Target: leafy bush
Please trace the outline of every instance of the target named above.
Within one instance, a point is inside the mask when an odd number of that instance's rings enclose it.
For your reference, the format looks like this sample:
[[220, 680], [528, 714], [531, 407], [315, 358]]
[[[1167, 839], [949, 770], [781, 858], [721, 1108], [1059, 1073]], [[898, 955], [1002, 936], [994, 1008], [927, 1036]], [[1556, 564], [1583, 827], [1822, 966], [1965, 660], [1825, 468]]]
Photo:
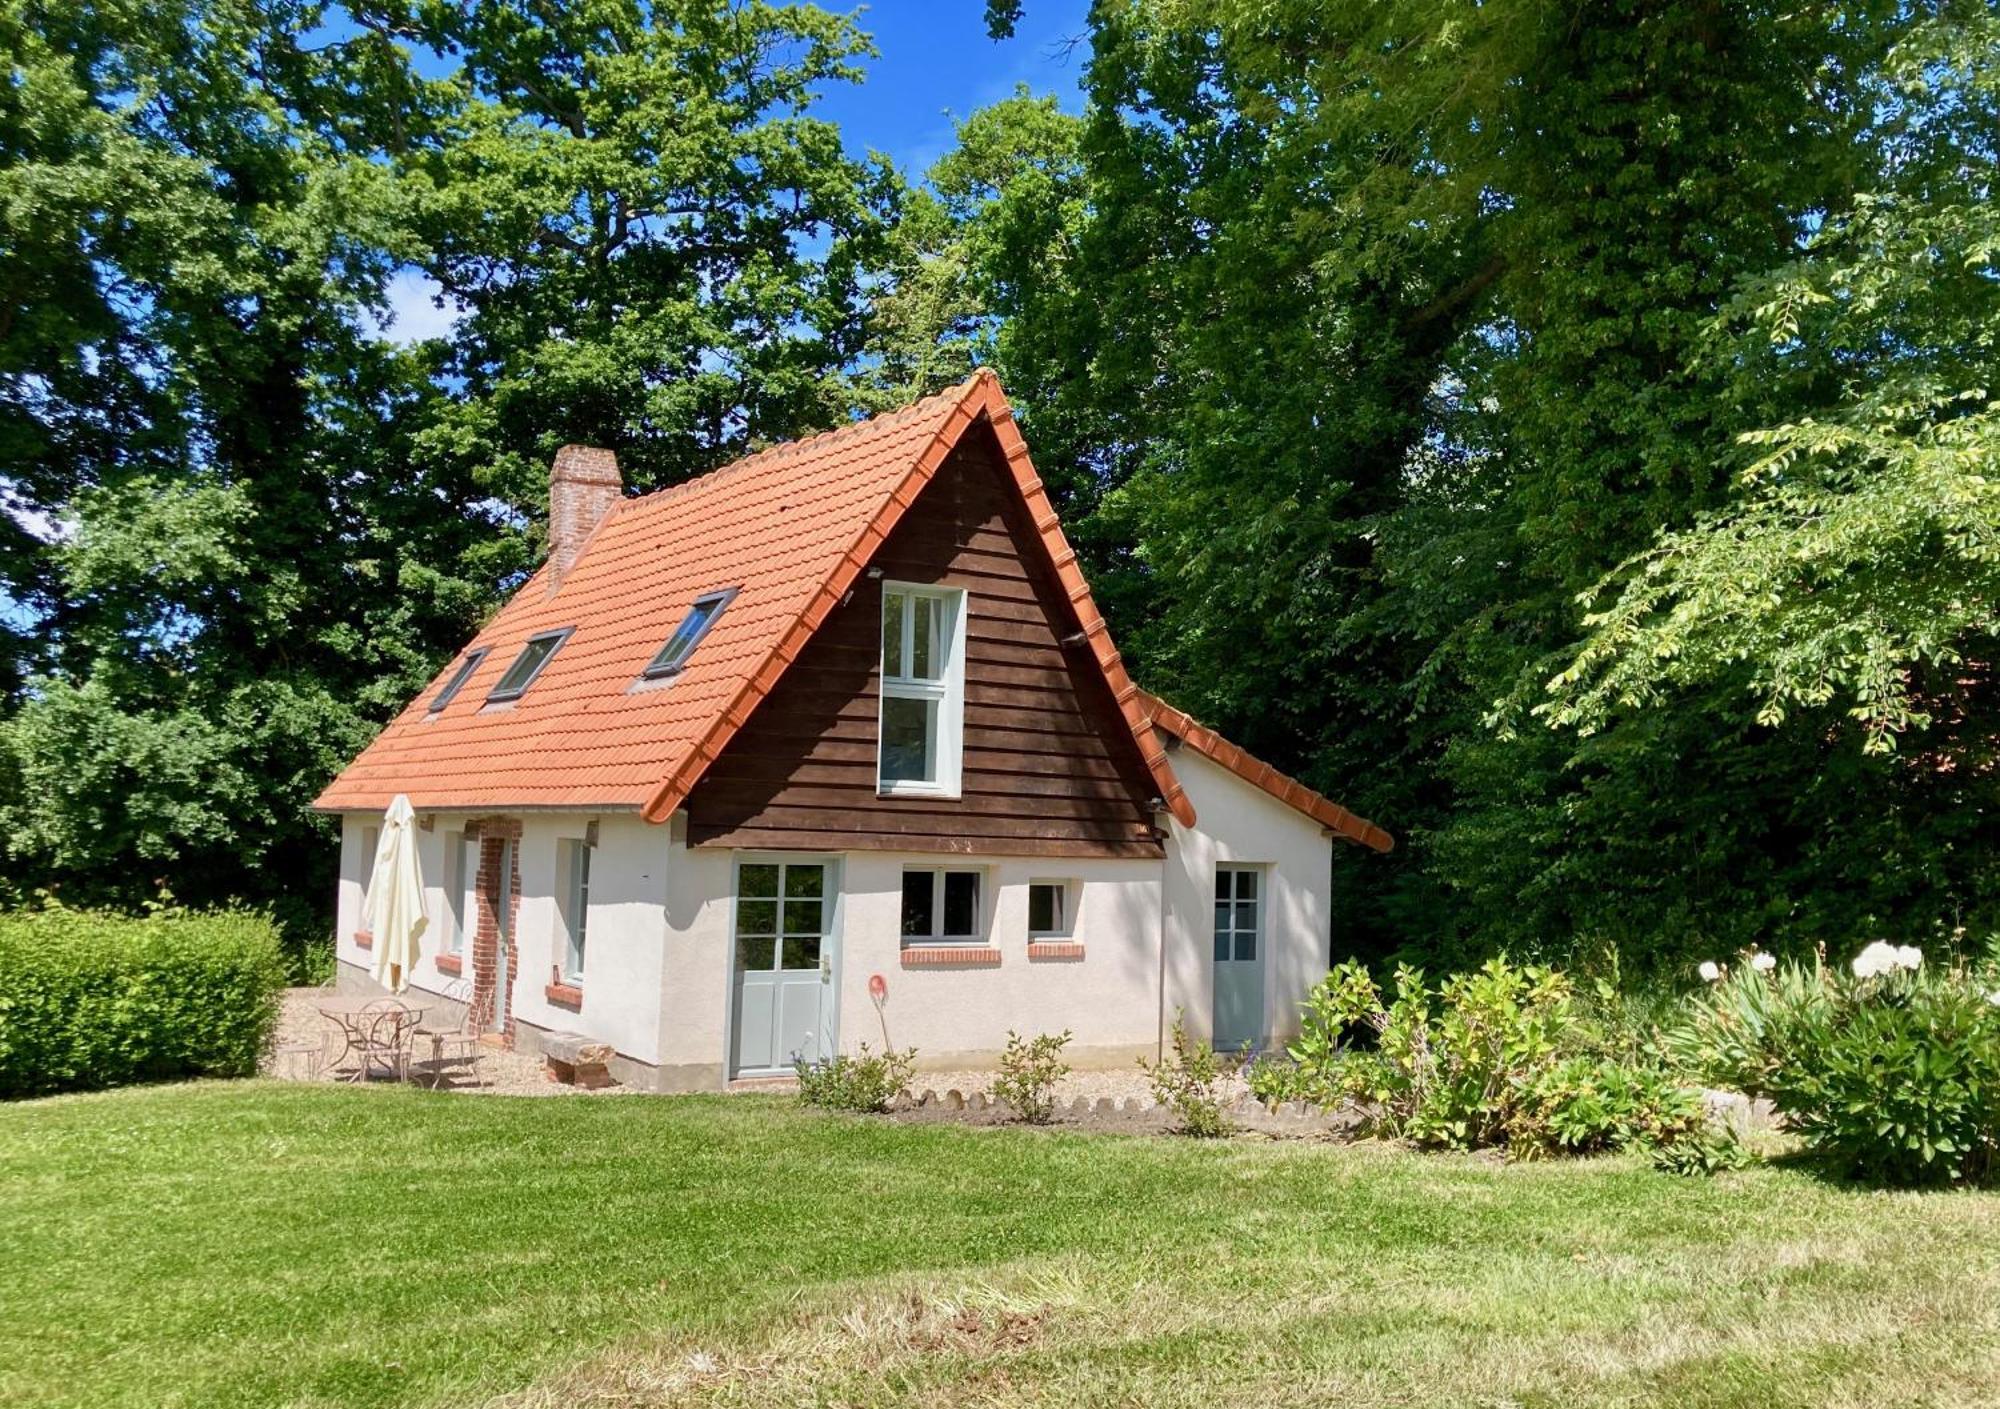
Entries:
[[1010, 1030], [1008, 1042], [1000, 1060], [1000, 1074], [992, 1083], [992, 1093], [1010, 1106], [1020, 1119], [1033, 1124], [1047, 1124], [1054, 1114], [1056, 1085], [1070, 1072], [1070, 1068], [1060, 1057], [1072, 1037], [1067, 1029], [1059, 1035], [1042, 1034], [1026, 1041]]
[[1992, 1182], [2000, 1177], [2000, 996], [1963, 969], [1925, 969], [1917, 950], [1877, 944], [1862, 952], [1849, 974], [1797, 963], [1761, 970], [1745, 965], [1720, 975], [1707, 992], [1690, 1000], [1687, 1022], [1669, 1036], [1670, 1049], [1708, 1080], [1769, 1098], [1818, 1164], [1835, 1175], [1900, 1187]]
[[1524, 1080], [1518, 1107], [1508, 1131], [1508, 1150], [1518, 1156], [1557, 1154], [1579, 1155], [1633, 1147], [1660, 1150], [1703, 1136], [1711, 1123], [1700, 1096], [1656, 1065], [1577, 1055], [1560, 1061]]
[[200, 1076], [244, 1076], [253, 1074], [270, 1038], [285, 973], [277, 931], [267, 916], [238, 911], [172, 912], [136, 917], [53, 908], [0, 915], [0, 1097], [19, 1097]]
[[1675, 1141], [1657, 1146], [1653, 1151], [1653, 1165], [1660, 1171], [1687, 1177], [1708, 1176], [1745, 1167], [1753, 1158], [1733, 1127], [1726, 1124], [1711, 1123]]
[[1183, 1018], [1177, 1014], [1172, 1030], [1172, 1053], [1155, 1064], [1141, 1057], [1138, 1064], [1147, 1073], [1156, 1099], [1176, 1112], [1177, 1132], [1201, 1138], [1215, 1138], [1228, 1134], [1232, 1128], [1223, 1113], [1218, 1085], [1222, 1077], [1221, 1063], [1209, 1042], [1190, 1040]]
[[814, 1062], [799, 1060], [795, 1064], [801, 1103], [825, 1109], [870, 1113], [886, 1112], [896, 1099], [907, 1097], [917, 1053], [915, 1047], [899, 1052], [892, 1048], [874, 1055], [864, 1041], [855, 1055], [841, 1054]]
[[[1352, 960], [1333, 969], [1305, 1002], [1300, 1041], [1290, 1049], [1299, 1070], [1291, 1084], [1309, 1099], [1357, 1101], [1367, 1130], [1424, 1145], [1466, 1149], [1503, 1145], [1516, 1157], [1654, 1146], [1682, 1139], [1704, 1128], [1707, 1119], [1696, 1093], [1685, 1089], [1656, 1063], [1626, 1053], [1631, 1038], [1622, 1030], [1610, 1036], [1580, 1018], [1570, 980], [1556, 970], [1495, 959], [1473, 972], [1452, 976], [1432, 991], [1419, 970], [1399, 968], [1393, 1001], [1386, 1002], [1363, 966]], [[1345, 1039], [1359, 1029], [1376, 1034], [1373, 1051], [1350, 1045]]]
[[1266, 1054], [1249, 1065], [1243, 1073], [1251, 1093], [1256, 1099], [1267, 1104], [1316, 1099], [1316, 1093], [1308, 1091], [1303, 1067], [1297, 1061]]

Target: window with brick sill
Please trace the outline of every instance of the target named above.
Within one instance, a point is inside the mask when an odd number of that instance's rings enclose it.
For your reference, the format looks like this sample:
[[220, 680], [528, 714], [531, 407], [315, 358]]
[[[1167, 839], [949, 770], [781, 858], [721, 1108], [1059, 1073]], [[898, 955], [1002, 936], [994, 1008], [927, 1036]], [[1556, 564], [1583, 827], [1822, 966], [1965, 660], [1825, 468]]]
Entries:
[[565, 981], [558, 966], [551, 966], [551, 981], [545, 985], [545, 999], [552, 1004], [572, 1008], [580, 1008], [583, 1000], [583, 990], [579, 981]]

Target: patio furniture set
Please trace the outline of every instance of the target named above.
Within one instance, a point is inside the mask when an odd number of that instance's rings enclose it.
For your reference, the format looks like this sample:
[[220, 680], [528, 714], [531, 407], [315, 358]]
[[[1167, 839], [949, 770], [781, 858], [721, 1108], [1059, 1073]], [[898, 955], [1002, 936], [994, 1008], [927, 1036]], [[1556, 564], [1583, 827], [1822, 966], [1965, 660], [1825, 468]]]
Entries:
[[467, 1003], [458, 1022], [425, 1023], [427, 1008], [396, 997], [329, 996], [314, 1005], [327, 1024], [319, 1042], [292, 1043], [277, 1050], [278, 1057], [302, 1060], [309, 1080], [329, 1071], [340, 1081], [359, 1084], [379, 1074], [398, 1081], [426, 1080], [435, 1090], [455, 1071], [467, 1071], [475, 1082], [479, 1081], [484, 1023], [477, 1004]]

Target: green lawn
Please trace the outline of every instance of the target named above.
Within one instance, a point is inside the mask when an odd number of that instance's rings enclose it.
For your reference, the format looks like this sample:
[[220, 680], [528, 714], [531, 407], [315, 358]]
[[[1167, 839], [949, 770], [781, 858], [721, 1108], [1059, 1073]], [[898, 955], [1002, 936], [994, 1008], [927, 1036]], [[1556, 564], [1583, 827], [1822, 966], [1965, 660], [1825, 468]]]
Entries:
[[41, 1405], [280, 1405], [776, 1403], [1261, 1403], [1779, 1406], [1989, 1404], [2000, 1398], [2000, 1195], [1869, 1195], [1775, 1169], [1686, 1182], [1626, 1161], [1515, 1167], [1377, 1148], [1192, 1142], [905, 1126], [803, 1114], [781, 1099], [467, 1099], [408, 1091], [215, 1082], [0, 1107], [0, 1402]]

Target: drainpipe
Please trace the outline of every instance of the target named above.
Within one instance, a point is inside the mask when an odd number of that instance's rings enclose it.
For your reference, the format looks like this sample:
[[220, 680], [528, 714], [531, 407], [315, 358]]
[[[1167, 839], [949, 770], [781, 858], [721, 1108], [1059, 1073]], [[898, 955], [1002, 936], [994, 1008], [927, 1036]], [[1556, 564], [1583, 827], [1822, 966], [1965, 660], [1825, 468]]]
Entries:
[[1178, 855], [1178, 842], [1172, 830], [1172, 820], [1170, 816], [1166, 820], [1166, 835], [1163, 849], [1161, 885], [1159, 889], [1158, 930], [1158, 962], [1156, 1008], [1156, 1061], [1164, 1062], [1166, 1030], [1165, 1003], [1167, 956], [1167, 917], [1169, 905], [1168, 892], [1170, 877], [1170, 862]]

